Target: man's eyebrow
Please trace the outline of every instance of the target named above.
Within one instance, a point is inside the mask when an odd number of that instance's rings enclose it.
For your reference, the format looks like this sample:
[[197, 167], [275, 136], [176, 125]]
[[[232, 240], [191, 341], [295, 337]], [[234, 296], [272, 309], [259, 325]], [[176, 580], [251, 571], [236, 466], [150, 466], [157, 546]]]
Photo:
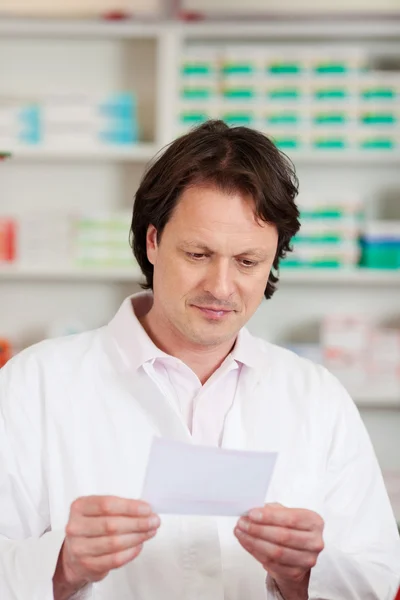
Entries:
[[189, 246], [196, 247], [196, 249], [200, 249], [206, 252], [210, 253], [214, 252], [209, 247], [202, 242], [201, 242], [194, 240], [183, 240], [179, 246], [181, 248], [187, 247]]
[[[194, 240], [185, 240], [178, 246], [182, 249], [189, 247], [194, 247], [206, 253], [213, 253], [214, 251], [202, 242]], [[252, 256], [261, 260], [264, 260], [267, 256], [265, 251], [259, 248], [250, 248], [236, 254], [236, 256]]]
[[261, 260], [266, 258], [267, 257], [267, 253], [263, 250], [259, 248], [251, 248], [239, 253], [238, 252], [238, 256], [245, 256], [243, 255], [252, 256], [258, 258]]

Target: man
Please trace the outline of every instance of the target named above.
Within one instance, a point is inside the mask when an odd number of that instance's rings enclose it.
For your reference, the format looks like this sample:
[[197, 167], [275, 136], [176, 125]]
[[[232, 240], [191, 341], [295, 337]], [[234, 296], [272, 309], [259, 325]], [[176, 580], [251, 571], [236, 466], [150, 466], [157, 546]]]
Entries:
[[[172, 143], [146, 173], [135, 198], [132, 225], [132, 247], [151, 291], [128, 298], [107, 327], [68, 338], [44, 342], [21, 353], [0, 372], [0, 599], [5, 600], [37, 600], [91, 598], [98, 600], [210, 599], [217, 600], [305, 599], [344, 600], [393, 600], [400, 573], [400, 544], [394, 520], [373, 450], [356, 409], [343, 388], [325, 369], [250, 335], [244, 327], [262, 300], [274, 294], [279, 264], [299, 226], [296, 204], [297, 182], [289, 162], [264, 135], [243, 127], [230, 129], [221, 122], [209, 122]], [[265, 504], [239, 519], [156, 515], [140, 498], [149, 450], [154, 434], [192, 443], [241, 449], [275, 451], [280, 454]]]

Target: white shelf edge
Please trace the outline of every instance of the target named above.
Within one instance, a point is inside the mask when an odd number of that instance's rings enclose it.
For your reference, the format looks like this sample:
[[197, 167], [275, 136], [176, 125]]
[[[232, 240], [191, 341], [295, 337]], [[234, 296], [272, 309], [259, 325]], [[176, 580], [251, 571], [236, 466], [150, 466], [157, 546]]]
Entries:
[[373, 165], [375, 164], [380, 166], [390, 164], [400, 164], [400, 151], [393, 150], [385, 152], [372, 152], [364, 151], [356, 152], [352, 151], [334, 152], [330, 151], [310, 152], [287, 152], [283, 150], [295, 165], [309, 164], [326, 165], [348, 165], [352, 166], [357, 165]]
[[328, 284], [349, 284], [353, 286], [362, 285], [374, 284], [378, 283], [390, 285], [400, 285], [400, 269], [396, 270], [364, 269], [333, 269], [321, 269], [317, 268], [303, 269], [291, 269], [287, 268], [280, 271], [279, 281], [281, 285], [292, 284], [308, 284], [310, 283], [323, 285]]
[[400, 17], [393, 16], [359, 19], [346, 16], [328, 16], [319, 18], [303, 16], [295, 19], [289, 15], [287, 19], [283, 17], [245, 20], [239, 18], [235, 21], [220, 20], [192, 22], [147, 20], [139, 21], [133, 19], [118, 22], [92, 19], [66, 19], [16, 18], [0, 17], [0, 35], [12, 37], [18, 36], [47, 37], [74, 37], [123, 39], [158, 38], [163, 32], [172, 31], [188, 39], [205, 38], [228, 38], [233, 37], [245, 39], [252, 38], [276, 39], [289, 37], [307, 39], [311, 38], [322, 39], [329, 38], [352, 39], [363, 38], [387, 39], [400, 38]]
[[384, 398], [380, 399], [376, 396], [370, 399], [359, 399], [355, 396], [353, 399], [358, 409], [363, 410], [384, 410], [382, 411], [395, 410], [400, 409], [400, 398]]
[[[0, 265], [0, 280], [46, 279], [65, 280], [83, 279], [121, 282], [141, 279], [142, 277], [138, 267], [134, 265], [130, 267], [109, 267], [51, 266], [32, 266], [20, 264], [11, 264], [7, 265]], [[310, 283], [323, 285], [332, 283], [337, 284], [364, 285], [380, 283], [391, 285], [400, 285], [400, 270], [349, 269], [283, 269], [280, 274], [280, 285]]]
[[3, 37], [7, 36], [12, 37], [16, 36], [51, 37], [66, 37], [103, 38], [130, 39], [157, 38], [162, 30], [162, 24], [157, 21], [138, 21], [134, 20], [116, 21], [108, 21], [104, 19], [81, 19], [27, 18], [10, 18], [2, 16], [0, 19], [0, 35]]
[[388, 16], [384, 18], [369, 18], [363, 19], [351, 18], [347, 15], [339, 16], [328, 15], [324, 18], [307, 17], [307, 15], [302, 16], [295, 19], [289, 15], [287, 19], [283, 18], [260, 19], [256, 21], [239, 19], [235, 21], [218, 20], [187, 23], [182, 26], [182, 32], [186, 38], [228, 38], [232, 37], [247, 38], [261, 38], [276, 39], [288, 37], [295, 38], [314, 38], [318, 39], [333, 38], [347, 38], [351, 40], [355, 38], [365, 38], [386, 39], [400, 37], [400, 9], [399, 16]]
[[[105, 160], [125, 162], [142, 161], [147, 161], [153, 158], [161, 148], [153, 143], [142, 142], [129, 147], [105, 146], [80, 146], [73, 147], [57, 145], [41, 144], [35, 146], [21, 145], [3, 148], [11, 153], [14, 160], [92, 160]], [[342, 152], [344, 153], [326, 152], [311, 153], [303, 152], [284, 152], [295, 165], [353, 165], [393, 165], [400, 164], [400, 152], [393, 151], [386, 153], [382, 152], [366, 153]]]
[[0, 265], [0, 281], [22, 281], [27, 280], [48, 281], [52, 280], [57, 281], [86, 281], [90, 282], [94, 281], [101, 282], [139, 282], [143, 280], [143, 276], [138, 266], [134, 264], [130, 267], [96, 267], [62, 266], [45, 266], [35, 267], [26, 265], [10, 264], [10, 265]]
[[129, 162], [139, 161], [146, 162], [153, 158], [159, 149], [155, 144], [149, 143], [140, 143], [128, 147], [104, 146], [83, 146], [79, 147], [57, 146], [42, 144], [35, 146], [24, 146], [20, 145], [5, 149], [11, 153], [13, 160], [48, 160], [52, 161], [65, 160], [95, 160], [106, 161]]

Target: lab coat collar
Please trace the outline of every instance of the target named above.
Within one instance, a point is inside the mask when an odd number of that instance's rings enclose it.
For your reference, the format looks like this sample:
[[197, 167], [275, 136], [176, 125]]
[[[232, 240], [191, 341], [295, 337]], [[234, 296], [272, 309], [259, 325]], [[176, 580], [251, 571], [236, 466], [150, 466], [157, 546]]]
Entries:
[[141, 292], [126, 298], [116, 314], [108, 326], [111, 334], [114, 338], [130, 368], [136, 371], [145, 363], [160, 358], [168, 358], [169, 356], [155, 345], [142, 326], [139, 319], [149, 311], [153, 303], [153, 297], [151, 292]]
[[[171, 356], [164, 352], [155, 345], [142, 326], [139, 319], [149, 311], [153, 302], [152, 292], [140, 292], [125, 299], [120, 308], [108, 326], [110, 333], [117, 343], [124, 357], [130, 368], [136, 371], [145, 363], [160, 358], [171, 358]], [[265, 353], [265, 348], [261, 348], [258, 340], [252, 336], [246, 328], [242, 328], [239, 332], [231, 355], [234, 360], [252, 369], [265, 371], [267, 364]]]

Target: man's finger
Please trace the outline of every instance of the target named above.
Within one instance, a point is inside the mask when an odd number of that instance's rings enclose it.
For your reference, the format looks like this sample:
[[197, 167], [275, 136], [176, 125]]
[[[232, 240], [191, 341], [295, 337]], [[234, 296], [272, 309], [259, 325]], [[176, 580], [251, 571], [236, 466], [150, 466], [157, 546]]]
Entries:
[[277, 545], [294, 549], [315, 552], [322, 552], [323, 546], [322, 537], [312, 532], [281, 527], [255, 524], [249, 519], [245, 518], [241, 518], [238, 523], [239, 529], [251, 536], [262, 539], [271, 543]]
[[87, 516], [119, 515], [120, 516], [149, 516], [152, 512], [151, 507], [145, 502], [112, 496], [89, 496], [77, 499], [72, 504], [71, 511]]
[[275, 545], [263, 540], [249, 536], [238, 529], [235, 529], [235, 534], [244, 548], [251, 553], [255, 552], [265, 557], [265, 562], [270, 561], [276, 562], [282, 565], [290, 567], [299, 567], [307, 569], [310, 569], [316, 565], [316, 557], [313, 553], [296, 550]]
[[79, 516], [71, 520], [65, 529], [68, 536], [89, 537], [94, 537], [119, 535], [145, 532], [159, 527], [160, 523], [160, 518], [156, 515], [152, 515], [151, 517], [145, 518], [117, 516], [85, 517]]
[[323, 527], [323, 520], [317, 513], [304, 509], [291, 509], [286, 507], [273, 505], [265, 505], [264, 507], [251, 510], [247, 516], [252, 522], [272, 526], [283, 527], [305, 531], [313, 531]]
[[91, 556], [82, 558], [81, 565], [89, 572], [93, 574], [97, 574], [102, 577], [111, 570], [119, 568], [131, 561], [139, 555], [143, 547], [141, 544], [132, 548], [127, 549], [117, 553], [95, 557]]
[[146, 533], [127, 534], [118, 536], [107, 536], [95, 538], [76, 538], [71, 545], [75, 555], [81, 557], [89, 556], [94, 557], [120, 553], [126, 550], [131, 549], [142, 544], [155, 536], [158, 530], [153, 530]]

